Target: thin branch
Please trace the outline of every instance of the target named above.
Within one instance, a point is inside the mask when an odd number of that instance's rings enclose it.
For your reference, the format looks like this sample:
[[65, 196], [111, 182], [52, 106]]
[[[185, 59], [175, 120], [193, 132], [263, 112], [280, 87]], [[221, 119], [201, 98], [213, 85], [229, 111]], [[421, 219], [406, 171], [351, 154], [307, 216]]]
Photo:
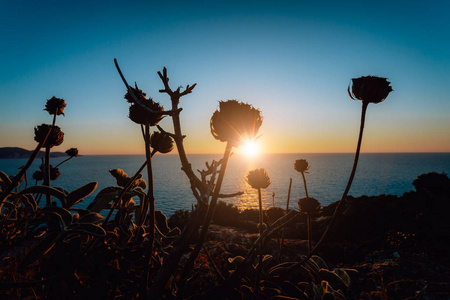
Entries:
[[39, 144], [38, 144], [25, 165], [25, 166], [20, 169], [19, 173], [15, 176], [14, 177], [10, 185], [4, 189], [0, 195], [0, 206], [7, 197], [8, 197], [10, 193], [15, 187], [19, 185], [19, 182], [21, 178], [31, 165], [36, 158], [45, 142], [46, 142], [49, 136], [52, 129], [49, 129], [44, 139], [43, 138]]
[[[162, 81], [165, 88], [164, 90], [160, 90], [160, 92], [168, 94], [171, 98], [172, 105], [172, 109], [175, 113], [172, 115], [172, 119], [175, 133], [172, 137], [173, 137], [177, 147], [178, 152], [182, 166], [182, 169], [191, 182], [191, 186], [193, 186], [201, 191], [202, 187], [202, 182], [194, 173], [188, 159], [184, 148], [183, 141], [185, 136], [181, 133], [180, 110], [178, 107], [179, 102], [179, 98], [188, 93], [174, 93], [169, 85], [169, 79], [167, 75], [167, 70], [164, 66], [163, 73], [157, 72]], [[195, 83], [193, 86], [188, 89], [190, 93], [196, 85]]]
[[[159, 125], [155, 126], [157, 127], [159, 131], [173, 138], [174, 140], [176, 136], [176, 135], [172, 133], [170, 133], [166, 131]], [[184, 139], [187, 136], [183, 136]], [[180, 107], [180, 111], [182, 110]]]
[[149, 108], [140, 100], [136, 97], [130, 86], [128, 84], [118, 64], [116, 59], [114, 59], [114, 62], [117, 70], [129, 93], [135, 102], [136, 103], [143, 109], [153, 114], [158, 115], [167, 115], [171, 116], [175, 113], [178, 112], [173, 110], [165, 111], [156, 111]]

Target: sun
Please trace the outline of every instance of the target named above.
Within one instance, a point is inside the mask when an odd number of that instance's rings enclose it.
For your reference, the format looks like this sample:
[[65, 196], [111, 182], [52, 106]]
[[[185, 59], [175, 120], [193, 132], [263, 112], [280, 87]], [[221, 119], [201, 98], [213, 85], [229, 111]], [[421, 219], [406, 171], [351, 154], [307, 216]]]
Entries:
[[242, 145], [242, 153], [246, 155], [248, 157], [255, 157], [259, 155], [260, 151], [260, 149], [258, 143], [254, 141], [249, 141]]

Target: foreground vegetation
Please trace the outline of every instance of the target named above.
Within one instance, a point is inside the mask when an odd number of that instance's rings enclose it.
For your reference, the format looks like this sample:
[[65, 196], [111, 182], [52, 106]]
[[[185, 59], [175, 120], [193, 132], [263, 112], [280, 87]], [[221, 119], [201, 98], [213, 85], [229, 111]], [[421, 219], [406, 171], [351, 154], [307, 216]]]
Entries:
[[[0, 171], [0, 206], [1, 253], [0, 290], [4, 296], [11, 298], [89, 299], [93, 298], [206, 299], [214, 298], [239, 299], [344, 299], [350, 295], [353, 270], [335, 266], [331, 268], [318, 254], [319, 249], [326, 249], [330, 241], [338, 241], [333, 247], [337, 253], [353, 243], [351, 237], [339, 235], [336, 230], [345, 225], [345, 216], [359, 205], [348, 194], [357, 168], [367, 108], [369, 104], [382, 102], [392, 90], [386, 78], [369, 76], [352, 79], [349, 96], [362, 102], [361, 127], [352, 171], [341, 199], [332, 207], [322, 209], [319, 201], [308, 195], [306, 176], [309, 166], [306, 160], [298, 159], [293, 166], [301, 174], [306, 196], [298, 201], [299, 211], [290, 211], [275, 207], [263, 213], [261, 205], [259, 212], [241, 212], [220, 202], [221, 198], [232, 197], [239, 193], [225, 195], [220, 193], [222, 183], [233, 148], [237, 147], [245, 140], [256, 138], [262, 122], [261, 112], [250, 105], [235, 100], [221, 101], [218, 109], [212, 116], [210, 125], [213, 138], [225, 143], [224, 156], [218, 161], [206, 162], [204, 170], [193, 171], [186, 155], [180, 117], [180, 99], [192, 92], [196, 84], [173, 90], [170, 86], [166, 68], [158, 73], [164, 86], [159, 92], [170, 96], [171, 110], [166, 110], [137, 87], [129, 86], [116, 61], [116, 66], [127, 90], [124, 98], [130, 103], [129, 118], [140, 126], [145, 145], [146, 159], [134, 175], [130, 176], [119, 169], [109, 171], [117, 179], [117, 186], [108, 187], [96, 192], [97, 182], [90, 182], [73, 191], [52, 187], [60, 174], [58, 167], [50, 164], [51, 150], [64, 142], [64, 133], [56, 124], [57, 116], [64, 115], [65, 100], [54, 97], [47, 101], [45, 109], [53, 118], [51, 125], [43, 124], [35, 127], [35, 139], [38, 145], [17, 175], [10, 177]], [[197, 203], [191, 212], [179, 211], [169, 220], [156, 208], [153, 187], [152, 161], [155, 153], [169, 153], [176, 146], [182, 169], [186, 175]], [[207, 239], [212, 220], [218, 223], [243, 226], [256, 233], [249, 244], [242, 247], [239, 253], [218, 257], [209, 252]], [[265, 169], [251, 170], [246, 179], [249, 185], [258, 190], [259, 198], [271, 181]], [[294, 248], [295, 255], [285, 255], [284, 239], [294, 237], [308, 239], [308, 249]], [[33, 174], [34, 186], [28, 182], [27, 170], [42, 149], [46, 150], [40, 169]], [[157, 125], [164, 116], [170, 116], [173, 122], [173, 132], [169, 132]], [[84, 209], [74, 207], [95, 191], [95, 199]], [[72, 148], [66, 151], [69, 160], [78, 156], [78, 149]], [[363, 226], [364, 220], [355, 220], [356, 226]], [[273, 238], [277, 240], [275, 249], [270, 243]], [[335, 261], [332, 255], [327, 255], [331, 262]], [[140, 174], [145, 170], [147, 180]]]

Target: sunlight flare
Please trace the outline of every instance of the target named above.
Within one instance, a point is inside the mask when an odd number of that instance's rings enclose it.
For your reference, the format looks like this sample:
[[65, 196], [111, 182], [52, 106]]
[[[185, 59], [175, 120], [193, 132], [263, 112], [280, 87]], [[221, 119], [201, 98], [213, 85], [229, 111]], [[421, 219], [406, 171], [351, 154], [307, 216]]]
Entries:
[[247, 142], [241, 146], [242, 148], [242, 153], [248, 157], [252, 157], [250, 158], [257, 157], [260, 153], [260, 149], [259, 144], [255, 141], [249, 141]]

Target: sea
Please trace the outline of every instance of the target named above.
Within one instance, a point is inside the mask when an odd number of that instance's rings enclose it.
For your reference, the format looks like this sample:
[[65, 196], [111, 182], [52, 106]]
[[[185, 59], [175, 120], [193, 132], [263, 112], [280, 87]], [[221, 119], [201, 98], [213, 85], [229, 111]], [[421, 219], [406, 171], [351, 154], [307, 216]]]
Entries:
[[[289, 208], [295, 209], [299, 198], [306, 197], [301, 174], [295, 171], [293, 166], [296, 159], [307, 159], [310, 165], [309, 172], [305, 174], [309, 196], [318, 199], [323, 207], [341, 199], [351, 171], [354, 155], [350, 154], [261, 154], [257, 157], [250, 158], [242, 154], [233, 154], [230, 160], [221, 190], [222, 195], [243, 192], [243, 195], [221, 199], [222, 201], [236, 205], [239, 209], [258, 208], [258, 191], [249, 186], [245, 179], [249, 171], [258, 168], [265, 168], [271, 180], [270, 186], [262, 191], [263, 208], [266, 209], [274, 205], [285, 208], [287, 204], [290, 179], [292, 179]], [[450, 153], [361, 153], [356, 175], [349, 193], [353, 196], [390, 194], [399, 196], [414, 189], [412, 182], [420, 175], [429, 172], [450, 173]], [[124, 170], [131, 178], [145, 161], [145, 157], [141, 155], [84, 155], [72, 159], [59, 166], [61, 176], [50, 184], [71, 191], [90, 182], [99, 182], [96, 191], [76, 206], [84, 209], [104, 187], [118, 185], [109, 170], [118, 168]], [[158, 154], [152, 157], [156, 208], [170, 217], [176, 210], [184, 209], [189, 210], [197, 203], [191, 191], [189, 181], [182, 170], [178, 154]], [[198, 170], [206, 169], [205, 162], [219, 161], [222, 155], [212, 154], [194, 154], [187, 156], [194, 171], [200, 176]], [[0, 159], [0, 170], [8, 175], [16, 175], [21, 167], [26, 163], [27, 159]], [[39, 168], [41, 160], [37, 159], [27, 172], [29, 186], [35, 184], [31, 174]], [[66, 158], [60, 157], [51, 159], [51, 164], [55, 166]], [[143, 179], [147, 178], [147, 172], [143, 170]]]

